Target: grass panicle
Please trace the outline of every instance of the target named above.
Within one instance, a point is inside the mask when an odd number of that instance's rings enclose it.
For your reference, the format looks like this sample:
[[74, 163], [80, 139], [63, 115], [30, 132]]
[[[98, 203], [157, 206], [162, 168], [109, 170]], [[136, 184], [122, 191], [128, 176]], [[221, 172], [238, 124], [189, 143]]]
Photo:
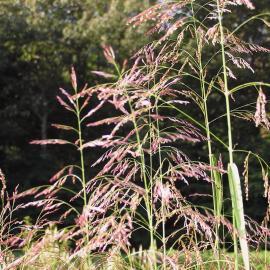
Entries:
[[[256, 81], [238, 85], [238, 69], [255, 72], [248, 60], [248, 56], [255, 53], [269, 53], [268, 49], [241, 39], [240, 32], [243, 26], [257, 19], [264, 23], [266, 14], [256, 15], [232, 29], [226, 23], [225, 17], [240, 5], [253, 11], [255, 7], [250, 0], [216, 0], [202, 4], [198, 0], [161, 1], [128, 21], [134, 28], [142, 24], [151, 25], [148, 34], [158, 38], [140, 49], [130, 60], [121, 66], [117, 61], [117, 56], [111, 46], [103, 46], [105, 59], [114, 71], [110, 73], [96, 70], [92, 72], [94, 76], [99, 76], [109, 82], [89, 87], [80, 87], [74, 67], [70, 73], [71, 90], [60, 89], [57, 99], [60, 106], [70, 114], [70, 123], [57, 123], [52, 126], [68, 136], [52, 139], [31, 141], [35, 145], [56, 145], [69, 149], [77, 158], [77, 163], [67, 164], [51, 177], [48, 184], [8, 195], [5, 175], [0, 171], [1, 195], [0, 261], [1, 269], [117, 269], [165, 270], [176, 269], [267, 269], [269, 264], [267, 248], [269, 244], [269, 207], [270, 197], [268, 180], [269, 165], [263, 158], [247, 149], [237, 149], [234, 145], [234, 118], [253, 121], [255, 126], [269, 129], [269, 120], [266, 110], [267, 101], [265, 93], [270, 84]], [[242, 186], [239, 170], [243, 155], [245, 196], [249, 193], [250, 160], [256, 161], [262, 169], [264, 195], [268, 201], [268, 209], [264, 221], [260, 225], [245, 214]], [[249, 90], [258, 91], [258, 100], [250, 104], [235, 105], [239, 94]], [[14, 213], [31, 208], [38, 209], [39, 215], [33, 220], [15, 221]], [[89, 155], [95, 151], [100, 156], [89, 164]], [[142, 233], [145, 241], [136, 244], [136, 236]], [[225, 134], [221, 134], [216, 128], [221, 124], [226, 127]], [[225, 208], [227, 199], [231, 200], [232, 212]], [[201, 203], [204, 198], [211, 198], [212, 204]], [[203, 190], [192, 190], [194, 181]], [[230, 196], [226, 197], [226, 186], [228, 178]], [[90, 132], [94, 129], [101, 130], [96, 137]], [[211, 106], [213, 102], [219, 102], [214, 112]], [[265, 245], [263, 256], [258, 250]], [[198, 152], [196, 147], [201, 147], [205, 153]], [[106, 109], [110, 115], [105, 116]]]

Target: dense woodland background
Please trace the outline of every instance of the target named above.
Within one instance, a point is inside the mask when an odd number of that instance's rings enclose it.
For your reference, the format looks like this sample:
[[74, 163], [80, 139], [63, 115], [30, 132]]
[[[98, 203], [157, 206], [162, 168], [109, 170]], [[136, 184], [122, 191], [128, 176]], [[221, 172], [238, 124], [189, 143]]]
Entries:
[[[127, 25], [128, 19], [158, 1], [138, 0], [52, 0], [45, 1], [36, 0], [0, 0], [0, 118], [1, 122], [0, 137], [0, 165], [7, 177], [10, 191], [18, 184], [21, 191], [34, 186], [45, 184], [52, 175], [64, 165], [76, 160], [77, 156], [67, 147], [41, 147], [28, 144], [32, 139], [61, 138], [62, 134], [51, 127], [51, 123], [67, 123], [71, 120], [58, 104], [55, 97], [59, 87], [70, 89], [69, 74], [70, 68], [73, 64], [79, 77], [80, 87], [86, 83], [90, 86], [105, 81], [90, 71], [97, 70], [113, 72], [111, 67], [103, 56], [102, 45], [110, 45], [114, 48], [117, 60], [121, 64], [128, 59], [143, 45], [148, 43], [154, 37], [147, 36], [143, 27], [135, 29]], [[256, 128], [253, 123], [235, 117], [233, 125], [238, 128], [234, 130], [236, 147], [256, 152], [263, 156], [268, 163], [270, 160], [270, 133], [262, 128]], [[249, 200], [245, 202], [247, 214], [260, 221], [264, 214], [266, 202], [263, 196], [263, 185], [258, 163], [251, 159], [250, 191]], [[249, 56], [249, 63], [254, 67], [255, 73], [243, 70], [238, 72], [239, 83], [252, 80], [269, 82], [270, 56], [263, 53]], [[270, 38], [261, 22], [255, 21], [242, 29], [242, 37], [248, 36], [250, 42], [254, 42], [266, 47], [270, 47]], [[269, 0], [255, 0], [256, 11], [238, 8], [238, 13], [231, 14], [227, 22], [240, 22], [256, 13], [270, 11]], [[250, 102], [256, 102], [257, 92], [249, 91], [243, 94], [233, 103], [233, 107]], [[226, 138], [224, 121], [220, 120], [215, 126], [217, 134]], [[89, 128], [85, 132], [86, 137], [94, 139], [100, 133], [97, 128]], [[189, 153], [195, 157], [205, 155], [207, 151], [198, 145], [194, 153]], [[100, 153], [88, 151], [88, 161], [98, 159]], [[214, 95], [210, 102], [214, 112], [220, 108], [215, 108], [219, 95]], [[194, 182], [191, 189], [203, 191], [204, 185]], [[189, 106], [191, 114], [197, 115], [196, 109]], [[95, 170], [90, 170], [88, 176], [95, 174]], [[111, 114], [108, 108], [103, 114]], [[210, 118], [213, 119], [217, 116], [210, 113]], [[194, 46], [191, 39], [189, 46]], [[239, 160], [244, 160], [242, 155]]]

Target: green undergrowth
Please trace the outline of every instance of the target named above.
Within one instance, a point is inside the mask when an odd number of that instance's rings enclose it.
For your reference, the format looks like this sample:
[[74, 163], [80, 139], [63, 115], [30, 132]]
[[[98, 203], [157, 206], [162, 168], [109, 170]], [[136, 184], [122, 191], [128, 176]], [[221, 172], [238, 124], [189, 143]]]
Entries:
[[[220, 250], [220, 258], [218, 261], [216, 254], [212, 253], [214, 252], [210, 250], [199, 254], [193, 253], [192, 258], [193, 263], [188, 269], [202, 269], [213, 270], [217, 269], [217, 263], [219, 260], [221, 269], [234, 269], [234, 252], [228, 252], [225, 250]], [[250, 261], [251, 269], [262, 270], [270, 269], [270, 251], [250, 251]], [[179, 259], [179, 266], [186, 260], [184, 253]], [[239, 269], [244, 269], [243, 262], [241, 258], [239, 261]], [[196, 260], [199, 255], [201, 258], [201, 262]]]
[[[151, 269], [151, 257], [148, 250], [144, 250], [134, 251], [128, 255], [117, 252], [108, 252], [92, 254], [90, 257], [77, 257], [67, 263], [67, 259], [69, 258], [69, 252], [63, 248], [56, 245], [52, 246], [48, 246], [33, 263], [17, 268], [17, 269], [32, 270], [39, 269], [62, 270], [67, 269], [90, 270], [94, 269], [105, 270], [109, 269], [114, 270], [146, 270]], [[220, 258], [218, 259], [216, 254], [214, 254], [213, 250], [192, 252], [186, 253], [175, 250], [171, 250], [168, 254], [168, 257], [173, 258], [178, 258], [175, 262], [177, 268], [173, 268], [172, 264], [167, 269], [180, 269], [213, 270], [217, 269], [218, 261], [221, 269], [234, 269], [234, 253], [224, 250], [220, 250]], [[262, 270], [267, 270], [270, 266], [270, 251], [250, 251], [250, 261], [251, 269]], [[19, 258], [24, 252], [15, 252], [12, 256]], [[239, 269], [244, 269], [243, 262], [239, 259]], [[162, 269], [162, 263], [157, 263], [157, 269]], [[159, 252], [157, 252], [157, 261], [159, 261]]]

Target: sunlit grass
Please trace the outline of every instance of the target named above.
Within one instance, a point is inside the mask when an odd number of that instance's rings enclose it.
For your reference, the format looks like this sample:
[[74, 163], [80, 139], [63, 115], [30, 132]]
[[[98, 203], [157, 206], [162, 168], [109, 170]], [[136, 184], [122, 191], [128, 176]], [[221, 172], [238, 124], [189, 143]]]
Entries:
[[[176, 269], [232, 269], [236, 270], [267, 269], [270, 262], [268, 250], [248, 253], [251, 246], [257, 248], [268, 244], [268, 215], [260, 225], [245, 216], [240, 174], [234, 160], [240, 151], [246, 154], [247, 150], [235, 149], [233, 138], [234, 127], [232, 119], [237, 109], [232, 112], [231, 105], [236, 97], [231, 97], [249, 86], [258, 91], [256, 111], [250, 112], [250, 118], [256, 126], [262, 125], [270, 130], [270, 124], [266, 111], [266, 97], [261, 87], [270, 84], [254, 82], [230, 88], [230, 80], [237, 84], [237, 79], [233, 72], [238, 68], [252, 70], [242, 53], [268, 52], [263, 47], [240, 40], [235, 34], [235, 30], [230, 30], [225, 27], [223, 19], [232, 3], [252, 8], [250, 1], [216, 1], [200, 6], [197, 1], [186, 1], [162, 3], [143, 12], [129, 21], [136, 26], [144, 22], [160, 20], [153, 30], [163, 34], [158, 41], [147, 46], [138, 53], [128, 68], [117, 63], [114, 51], [111, 46], [104, 46], [104, 55], [110, 65], [114, 66], [116, 81], [90, 87], [86, 86], [79, 89], [75, 69], [71, 70], [71, 90], [60, 89], [58, 101], [75, 121], [75, 125], [53, 124], [63, 132], [69, 132], [68, 139], [34, 140], [32, 144], [46, 145], [51, 144], [72, 146], [74, 155], [78, 156], [78, 163], [66, 165], [50, 179], [50, 185], [36, 187], [22, 193], [15, 192], [11, 197], [6, 192], [6, 183], [4, 175], [0, 173], [2, 209], [0, 261], [5, 269], [105, 269], [167, 270]], [[243, 162], [245, 181], [248, 176], [248, 158], [255, 155], [261, 167], [265, 190], [265, 197], [269, 197], [268, 184], [269, 165], [261, 157], [248, 151], [248, 156]], [[20, 211], [29, 207], [40, 208], [40, 214], [33, 224], [13, 220], [13, 209]], [[183, 196], [180, 186], [188, 186], [195, 180], [212, 187], [212, 194], [203, 194], [198, 190]], [[222, 96], [219, 106], [225, 112], [221, 115], [214, 115], [208, 101], [215, 92]], [[146, 248], [133, 249], [130, 241], [135, 231], [142, 231]], [[207, 150], [202, 156], [196, 155], [193, 161], [182, 149], [195, 148], [198, 143], [206, 146]], [[98, 147], [102, 154], [96, 161], [90, 164], [85, 161], [85, 151], [94, 151]], [[83, 131], [105, 126], [104, 133], [89, 141]], [[214, 133], [215, 121], [225, 117], [224, 139]], [[212, 200], [212, 206], [195, 205], [190, 198], [204, 196]], [[107, 105], [112, 112], [99, 120], [97, 113]], [[229, 199], [223, 196], [223, 183], [228, 180], [230, 192]], [[229, 214], [224, 211], [223, 200], [231, 200], [231, 209]], [[187, 108], [195, 105], [198, 110], [198, 119], [190, 114]], [[29, 203], [16, 205], [15, 201], [31, 195]], [[186, 16], [176, 17], [177, 9], [186, 11]], [[98, 168], [96, 175], [89, 177], [92, 167]], [[208, 72], [213, 66], [215, 71], [209, 79]], [[99, 75], [109, 77], [104, 73], [95, 71]], [[230, 246], [231, 254], [223, 246]], [[212, 56], [207, 55], [209, 50], [213, 52]], [[209, 161], [203, 161], [207, 155]], [[14, 253], [15, 247], [20, 253]], [[195, 46], [189, 46], [194, 41]]]

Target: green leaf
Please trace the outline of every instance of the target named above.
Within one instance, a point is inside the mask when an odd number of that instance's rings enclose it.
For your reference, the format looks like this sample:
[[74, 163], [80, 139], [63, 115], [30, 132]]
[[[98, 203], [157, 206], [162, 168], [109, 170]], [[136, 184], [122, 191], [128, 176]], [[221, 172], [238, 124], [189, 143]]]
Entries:
[[233, 211], [233, 215], [235, 219], [235, 225], [238, 232], [241, 250], [245, 268], [245, 270], [249, 270], [250, 269], [249, 262], [249, 252], [246, 234], [245, 222], [243, 204], [243, 200], [241, 186], [240, 178], [238, 170], [236, 164], [232, 163], [233, 164], [228, 164], [228, 173], [229, 185], [231, 197]]

